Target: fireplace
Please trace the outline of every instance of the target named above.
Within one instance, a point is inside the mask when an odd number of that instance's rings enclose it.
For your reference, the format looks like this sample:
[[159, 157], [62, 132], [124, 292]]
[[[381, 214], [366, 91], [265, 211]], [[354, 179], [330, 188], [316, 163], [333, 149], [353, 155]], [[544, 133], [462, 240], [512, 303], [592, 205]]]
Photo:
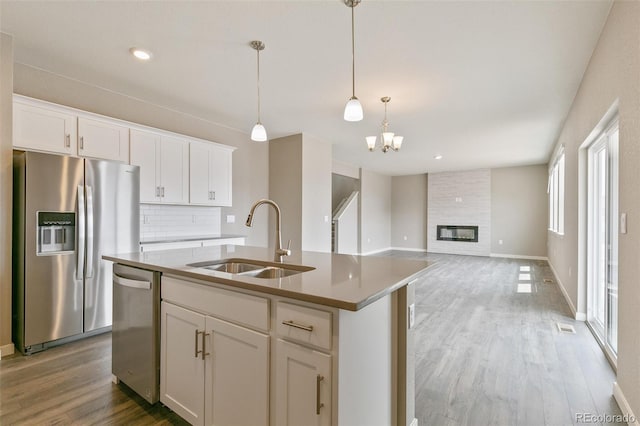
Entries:
[[437, 240], [448, 241], [471, 242], [478, 242], [478, 226], [445, 225], [437, 225]]

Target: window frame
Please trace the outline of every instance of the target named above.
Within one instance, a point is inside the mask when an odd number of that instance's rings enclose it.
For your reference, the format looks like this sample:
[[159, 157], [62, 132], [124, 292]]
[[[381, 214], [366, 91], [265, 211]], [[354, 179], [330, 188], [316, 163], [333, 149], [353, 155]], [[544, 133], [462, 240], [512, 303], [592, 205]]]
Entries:
[[547, 192], [549, 196], [548, 202], [549, 214], [548, 230], [559, 235], [564, 235], [564, 217], [565, 185], [565, 155], [563, 147], [560, 148], [554, 159], [549, 169], [549, 178]]

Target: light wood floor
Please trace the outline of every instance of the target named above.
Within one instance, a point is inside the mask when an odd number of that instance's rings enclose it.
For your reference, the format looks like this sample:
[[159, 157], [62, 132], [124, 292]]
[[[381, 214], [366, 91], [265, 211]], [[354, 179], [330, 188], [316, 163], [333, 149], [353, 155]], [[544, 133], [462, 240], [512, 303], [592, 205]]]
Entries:
[[[584, 324], [571, 320], [569, 310], [556, 284], [545, 284], [542, 279], [553, 277], [545, 262], [401, 252], [387, 252], [388, 256], [426, 258], [437, 261], [423, 281], [417, 284], [416, 367], [416, 409], [420, 426], [472, 425], [537, 426], [546, 425], [553, 426], [577, 424], [575, 413], [600, 414], [621, 414], [611, 395], [614, 375], [600, 349]], [[185, 424], [182, 420], [160, 404], [151, 406], [124, 386], [111, 384], [111, 335], [107, 334], [55, 348], [26, 357], [17, 355], [0, 360], [0, 425], [29, 424], [105, 424], [124, 425]], [[532, 294], [517, 294], [516, 290], [521, 266], [530, 266]], [[558, 321], [574, 325], [578, 334], [560, 334], [555, 326]]]
[[[611, 394], [615, 376], [603, 353], [585, 324], [574, 320], [557, 284], [544, 283], [544, 278], [554, 278], [547, 262], [537, 261], [400, 252], [388, 252], [384, 255], [422, 259], [426, 258], [437, 262], [416, 289], [416, 411], [420, 425], [512, 425], [553, 426], [578, 424], [576, 413], [622, 415]], [[559, 333], [556, 322], [568, 323], [575, 327], [576, 334]], [[532, 293], [518, 295], [517, 291], [517, 283], [530, 283]], [[521, 273], [529, 273], [531, 281], [519, 281]]]

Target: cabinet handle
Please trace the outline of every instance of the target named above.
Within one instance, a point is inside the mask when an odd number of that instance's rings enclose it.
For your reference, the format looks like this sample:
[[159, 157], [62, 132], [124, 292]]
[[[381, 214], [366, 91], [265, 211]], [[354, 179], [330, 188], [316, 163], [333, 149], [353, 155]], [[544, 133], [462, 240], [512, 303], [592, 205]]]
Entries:
[[324, 405], [324, 404], [320, 402], [320, 392], [321, 382], [324, 378], [323, 376], [318, 374], [316, 380], [316, 414], [320, 416], [320, 409], [325, 406]]
[[[194, 357], [198, 359], [198, 355], [202, 352], [202, 350], [198, 350], [198, 336], [201, 332], [198, 330], [196, 328], [195, 333], [195, 350]], [[204, 331], [202, 332], [203, 334], [204, 332]]]
[[293, 321], [283, 321], [282, 324], [288, 326], [304, 330], [310, 332], [314, 331], [313, 330], [313, 326], [311, 325], [307, 326], [296, 323]]
[[165, 188], [163, 186], [159, 188], [161, 189], [161, 195], [159, 196], [163, 197], [165, 196], [164, 191]]
[[208, 336], [211, 334], [204, 332], [206, 331], [202, 331], [202, 352], [201, 350], [202, 356], [202, 360], [204, 360], [206, 355], [210, 355], [208, 354], [210, 353], [206, 352], [206, 336]]
[[216, 191], [211, 191], [212, 193], [212, 200], [215, 200], [216, 199], [215, 192]]
[[84, 149], [83, 136], [81, 136], [80, 139], [80, 149]]
[[70, 147], [70, 134], [66, 134], [65, 137], [65, 147]]
[[159, 197], [160, 195], [160, 190], [158, 186], [156, 186], [156, 190], [155, 193], [156, 197]]

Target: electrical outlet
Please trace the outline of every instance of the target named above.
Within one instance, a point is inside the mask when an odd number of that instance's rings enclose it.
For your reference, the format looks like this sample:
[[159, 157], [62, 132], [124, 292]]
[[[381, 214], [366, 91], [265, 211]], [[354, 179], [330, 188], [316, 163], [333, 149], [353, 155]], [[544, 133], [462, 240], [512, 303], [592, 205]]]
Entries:
[[150, 224], [151, 220], [150, 222], [150, 217], [146, 215], [144, 215], [143, 218], [143, 223], [146, 224]]
[[227, 215], [226, 218], [226, 223], [235, 223], [235, 215]]
[[324, 218], [324, 222], [327, 223], [329, 222], [329, 216], [325, 215]]
[[498, 244], [501, 245], [503, 244], [503, 240], [501, 238], [499, 241], [498, 239]]
[[403, 235], [403, 240], [406, 241], [407, 241], [408, 237], [405, 235], [404, 237]]

